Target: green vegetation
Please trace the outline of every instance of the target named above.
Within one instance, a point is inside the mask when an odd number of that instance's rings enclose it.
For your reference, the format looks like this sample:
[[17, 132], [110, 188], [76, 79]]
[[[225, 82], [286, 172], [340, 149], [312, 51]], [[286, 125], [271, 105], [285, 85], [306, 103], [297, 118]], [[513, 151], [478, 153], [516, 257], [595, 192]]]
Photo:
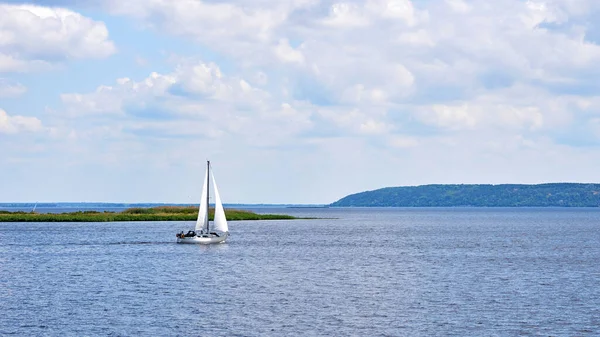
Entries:
[[[160, 206], [162, 207], [144, 208], [130, 208], [118, 213], [114, 212], [82, 211], [56, 214], [50, 213], [43, 214], [32, 212], [33, 213], [0, 211], [0, 222], [101, 222], [124, 221], [195, 221], [199, 210], [195, 207], [173, 206]], [[229, 209], [231, 210], [225, 210], [227, 220], [266, 220], [295, 219], [295, 217], [287, 215], [267, 214], [259, 214], [249, 211]], [[209, 209], [209, 219], [212, 220], [214, 215], [214, 209]]]
[[500, 185], [429, 185], [409, 187], [391, 187], [349, 195], [331, 204], [332, 207], [456, 207], [461, 206], [484, 207], [600, 207], [600, 184], [554, 183], [549, 184], [529, 185], [508, 184]]

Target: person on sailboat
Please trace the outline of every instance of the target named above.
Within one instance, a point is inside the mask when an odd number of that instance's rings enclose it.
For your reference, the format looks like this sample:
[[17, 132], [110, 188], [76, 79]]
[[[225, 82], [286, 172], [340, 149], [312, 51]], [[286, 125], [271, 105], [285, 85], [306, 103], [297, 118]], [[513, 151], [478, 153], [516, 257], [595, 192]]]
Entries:
[[[198, 211], [198, 215], [194, 229], [190, 231], [182, 237], [178, 237], [177, 243], [195, 243], [204, 244], [221, 243], [225, 241], [229, 234], [227, 222], [224, 209], [219, 195], [214, 177], [211, 173], [211, 168], [210, 161], [207, 161], [207, 167], [202, 190], [201, 200]], [[214, 188], [215, 205], [214, 218], [212, 226], [209, 221], [209, 209], [210, 189], [211, 181]]]

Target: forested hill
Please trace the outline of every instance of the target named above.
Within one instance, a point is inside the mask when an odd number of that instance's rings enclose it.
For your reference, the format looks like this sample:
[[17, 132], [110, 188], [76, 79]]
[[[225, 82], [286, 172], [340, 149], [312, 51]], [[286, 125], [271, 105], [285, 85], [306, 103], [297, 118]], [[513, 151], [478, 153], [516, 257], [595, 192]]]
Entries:
[[492, 185], [430, 185], [403, 187], [391, 187], [349, 195], [331, 204], [330, 207], [449, 207], [462, 206], [487, 207], [600, 207], [600, 184], [556, 183], [549, 184], [527, 185], [512, 184]]

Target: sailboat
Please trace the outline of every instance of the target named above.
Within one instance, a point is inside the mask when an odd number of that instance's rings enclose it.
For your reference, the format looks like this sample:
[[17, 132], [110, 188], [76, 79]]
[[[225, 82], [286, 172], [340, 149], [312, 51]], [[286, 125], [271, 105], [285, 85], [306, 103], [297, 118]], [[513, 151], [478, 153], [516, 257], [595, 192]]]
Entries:
[[[224, 210], [214, 177], [211, 171], [210, 161], [207, 161], [207, 168], [205, 176], [198, 216], [194, 230], [190, 230], [186, 235], [182, 232], [177, 234], [177, 243], [206, 244], [221, 243], [225, 241], [229, 235], [228, 226]], [[209, 200], [210, 180], [212, 181], [214, 189], [215, 207], [214, 220], [212, 226], [209, 222], [208, 212], [209, 210]]]

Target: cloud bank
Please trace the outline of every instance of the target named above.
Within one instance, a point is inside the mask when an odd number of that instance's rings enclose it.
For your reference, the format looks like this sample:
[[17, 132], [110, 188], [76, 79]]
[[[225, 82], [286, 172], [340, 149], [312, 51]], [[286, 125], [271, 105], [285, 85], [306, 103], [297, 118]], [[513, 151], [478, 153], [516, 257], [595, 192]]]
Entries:
[[22, 72], [47, 68], [58, 62], [68, 59], [103, 58], [116, 53], [115, 45], [108, 38], [108, 30], [104, 24], [93, 20], [73, 11], [62, 8], [52, 8], [33, 5], [22, 5], [0, 4], [0, 72]]
[[[224, 162], [224, 175], [248, 189], [230, 191], [238, 202], [329, 202], [348, 193], [385, 186], [436, 183], [534, 183], [548, 181], [594, 181], [600, 142], [600, 119], [597, 65], [600, 61], [600, 27], [596, 23], [600, 13], [600, 5], [591, 0], [559, 0], [537, 1], [503, 0], [492, 2], [457, 0], [423, 1], [397, 0], [337, 1], [299, 0], [277, 1], [91, 1], [83, 2], [87, 13], [96, 13], [131, 24], [130, 36], [141, 36], [133, 62], [144, 59], [145, 67], [156, 67], [144, 74], [126, 68], [110, 80], [87, 79], [83, 90], [62, 91], [54, 103], [43, 107], [44, 122], [53, 130], [45, 136], [63, 140], [60, 146], [51, 141], [47, 146], [63, 153], [81, 153], [78, 166], [88, 163], [123, 169], [166, 170], [188, 178], [207, 156]], [[22, 5], [0, 5], [0, 72], [28, 71], [74, 60], [120, 58], [116, 50], [126, 48], [110, 40], [111, 23], [80, 15], [76, 9]], [[149, 51], [157, 48], [151, 37], [178, 40], [193, 47], [167, 51], [158, 64]], [[0, 83], [0, 94], [17, 100], [30, 86], [13, 77], [9, 85]], [[175, 199], [178, 191], [161, 186], [168, 196]], [[238, 172], [240, 167], [253, 174], [264, 171], [265, 178]], [[256, 181], [267, 178], [269, 187], [243, 181]], [[70, 7], [69, 1], [61, 1], [59, 6]]]

